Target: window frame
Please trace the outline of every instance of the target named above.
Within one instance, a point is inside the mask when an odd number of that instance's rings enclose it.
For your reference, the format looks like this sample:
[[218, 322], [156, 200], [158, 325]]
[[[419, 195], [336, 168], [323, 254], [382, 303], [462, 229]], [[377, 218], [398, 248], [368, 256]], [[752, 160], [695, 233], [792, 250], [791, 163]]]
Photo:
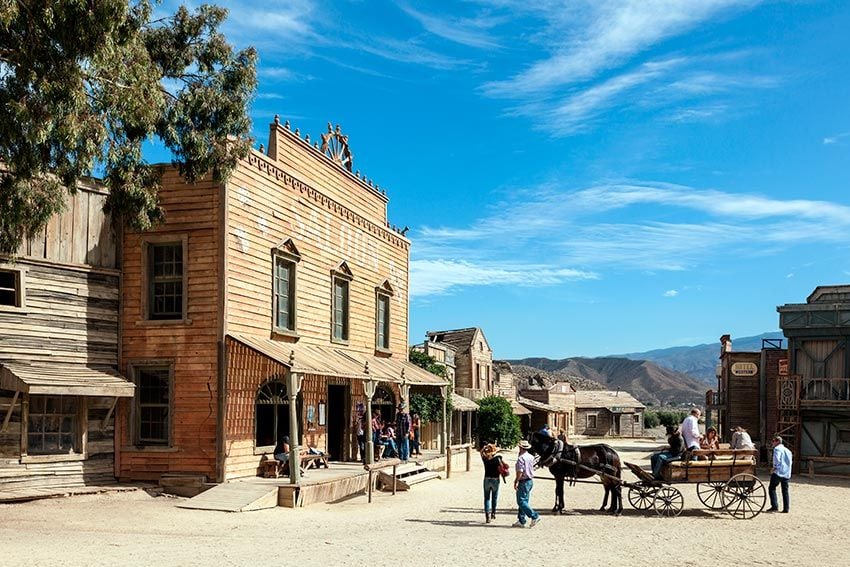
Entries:
[[[135, 362], [130, 364], [130, 375], [136, 388], [133, 398], [130, 414], [130, 439], [133, 447], [140, 449], [155, 450], [170, 450], [174, 447], [173, 442], [174, 418], [174, 361], [152, 360]], [[141, 402], [140, 397], [139, 374], [140, 370], [167, 370], [168, 376], [167, 431], [167, 440], [163, 443], [141, 440], [140, 436], [141, 430]]]
[[[347, 345], [350, 339], [350, 331], [351, 289], [351, 283], [353, 280], [353, 276], [346, 263], [342, 262], [338, 268], [331, 271], [331, 302], [330, 325], [330, 339], [332, 343]], [[344, 284], [345, 294], [345, 305], [341, 312], [344, 319], [341, 325], [343, 337], [336, 337], [337, 321], [337, 282]]]
[[[297, 327], [298, 323], [297, 312], [297, 266], [300, 261], [301, 257], [294, 248], [288, 250], [282, 247], [276, 247], [272, 253], [272, 287], [271, 291], [272, 303], [271, 307], [272, 313], [272, 329], [275, 334], [298, 337]], [[289, 311], [289, 321], [290, 327], [280, 327], [279, 322], [279, 314], [278, 303], [279, 299], [278, 288], [278, 263], [286, 263], [289, 267], [289, 287], [288, 291]]]
[[[141, 276], [142, 280], [141, 307], [141, 318], [147, 325], [163, 325], [186, 324], [192, 323], [188, 318], [188, 270], [189, 266], [188, 249], [188, 234], [158, 234], [143, 237], [142, 241]], [[179, 318], [153, 318], [151, 313], [153, 296], [152, 255], [154, 246], [180, 245], [182, 249], [182, 299], [181, 314]]]
[[[387, 280], [383, 284], [375, 288], [375, 349], [377, 353], [391, 354], [391, 344], [392, 334], [391, 330], [392, 316], [392, 298], [394, 295], [394, 290]], [[385, 301], [385, 313], [383, 323], [381, 320], [381, 303]], [[382, 333], [384, 340], [383, 344], [381, 340]]]
[[0, 261], [0, 271], [9, 272], [13, 274], [14, 280], [14, 286], [12, 289], [15, 294], [15, 298], [14, 305], [0, 304], [0, 311], [23, 311], [26, 307], [26, 268], [19, 265], [13, 265]]
[[[594, 429], [594, 430], [598, 428], [598, 414], [586, 414], [586, 429]], [[592, 425], [590, 424], [592, 420]]]
[[[80, 461], [87, 459], [87, 442], [88, 410], [86, 397], [75, 395], [65, 396], [50, 394], [26, 394], [26, 419], [21, 425], [22, 445], [27, 449], [21, 456], [21, 463], [36, 462]], [[41, 452], [32, 453], [29, 438], [30, 433], [29, 422], [32, 414], [30, 408], [34, 397], [45, 399], [45, 408], [47, 398], [61, 398], [65, 397], [74, 399], [75, 409], [73, 414], [72, 437], [72, 446], [70, 452], [57, 452], [53, 453]], [[71, 414], [56, 414], [38, 413], [43, 416], [52, 415], [66, 416]], [[61, 435], [61, 425], [60, 430], [59, 435]]]

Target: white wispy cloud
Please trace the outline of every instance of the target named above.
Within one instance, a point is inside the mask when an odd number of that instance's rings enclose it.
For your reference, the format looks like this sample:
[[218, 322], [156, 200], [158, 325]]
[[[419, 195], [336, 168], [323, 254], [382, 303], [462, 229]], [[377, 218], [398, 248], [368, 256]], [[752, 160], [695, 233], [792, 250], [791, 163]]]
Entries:
[[445, 16], [439, 17], [427, 14], [414, 9], [404, 2], [398, 6], [407, 14], [420, 23], [428, 32], [447, 40], [470, 47], [481, 48], [500, 48], [498, 42], [488, 34], [488, 30], [502, 20], [489, 16], [473, 18], [454, 18]]
[[549, 183], [535, 189], [519, 189], [508, 194], [512, 196], [492, 205], [485, 215], [464, 227], [425, 227], [417, 231], [412, 249], [411, 284], [421, 296], [463, 286], [496, 285], [525, 282], [531, 285], [546, 285], [575, 279], [602, 278], [609, 269], [652, 271], [685, 271], [707, 264], [733, 247], [741, 258], [785, 253], [792, 246], [807, 243], [840, 243], [850, 241], [850, 207], [838, 203], [801, 199], [781, 199], [755, 194], [742, 194], [663, 183], [639, 183], [602, 184], [574, 191]]
[[678, 291], [674, 289], [670, 289], [672, 290], [668, 290], [663, 293], [663, 297], [667, 297], [670, 298], [675, 297], [679, 295]]
[[480, 264], [461, 260], [433, 260], [413, 260], [410, 264], [410, 280], [411, 284], [410, 295], [416, 297], [443, 294], [456, 287], [471, 286], [510, 285], [528, 287], [555, 285], [567, 281], [597, 279], [598, 275], [592, 272], [565, 268], [554, 268], [543, 265], [520, 265], [508, 262], [504, 263], [494, 262]]
[[823, 145], [830, 145], [838, 143], [842, 139], [846, 137], [850, 136], [850, 132], [844, 132], [837, 134], [823, 138]]

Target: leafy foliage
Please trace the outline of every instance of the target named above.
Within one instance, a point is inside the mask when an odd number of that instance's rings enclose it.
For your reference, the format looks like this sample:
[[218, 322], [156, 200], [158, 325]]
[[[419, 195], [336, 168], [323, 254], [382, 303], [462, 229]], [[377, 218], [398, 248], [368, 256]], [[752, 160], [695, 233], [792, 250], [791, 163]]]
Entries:
[[657, 427], [658, 425], [678, 427], [684, 419], [688, 416], [688, 412], [676, 410], [646, 410], [644, 413], [644, 428], [650, 428]]
[[513, 413], [510, 403], [507, 399], [497, 396], [488, 396], [476, 401], [479, 405], [478, 416], [478, 438], [481, 443], [491, 442], [504, 447], [511, 447], [517, 444], [521, 437], [520, 422], [518, 417]]
[[645, 428], [649, 429], [657, 427], [660, 423], [658, 416], [656, 412], [650, 410], [646, 410], [643, 415], [644, 425]]
[[[432, 422], [439, 422], [442, 418], [442, 397], [436, 394], [427, 394], [418, 393], [410, 395], [410, 414], [418, 413], [423, 423]], [[447, 399], [446, 411], [449, 413], [452, 411], [451, 398]]]
[[446, 379], [447, 375], [445, 366], [438, 363], [435, 358], [423, 352], [412, 349], [409, 352], [409, 360], [415, 364], [431, 373]]
[[163, 219], [156, 195], [159, 188], [159, 172], [142, 158], [142, 143], [156, 137], [173, 153], [173, 162], [190, 183], [209, 175], [223, 180], [250, 149], [248, 106], [256, 86], [256, 52], [251, 48], [236, 53], [218, 30], [228, 11], [204, 4], [192, 12], [182, 6], [173, 15], [152, 21], [153, 6], [151, 0], [58, 0], [50, 2], [0, 0], [0, 181], [0, 252], [13, 253], [24, 239], [38, 233], [64, 205], [67, 190], [73, 193], [80, 178], [101, 170], [110, 193], [105, 208], [136, 229], [146, 229]]

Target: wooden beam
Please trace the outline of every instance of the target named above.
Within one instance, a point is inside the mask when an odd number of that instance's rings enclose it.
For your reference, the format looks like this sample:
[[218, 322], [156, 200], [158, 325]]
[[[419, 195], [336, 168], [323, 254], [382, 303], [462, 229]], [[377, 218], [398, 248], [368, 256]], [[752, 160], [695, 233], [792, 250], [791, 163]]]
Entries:
[[115, 408], [117, 404], [119, 397], [114, 397], [110, 408], [107, 414], [103, 420], [100, 428], [101, 432], [105, 431], [112, 416]]
[[1, 428], [0, 426], [0, 432], [4, 432], [7, 430], [13, 410], [19, 396], [20, 392], [16, 390], [13, 398], [4, 420]]

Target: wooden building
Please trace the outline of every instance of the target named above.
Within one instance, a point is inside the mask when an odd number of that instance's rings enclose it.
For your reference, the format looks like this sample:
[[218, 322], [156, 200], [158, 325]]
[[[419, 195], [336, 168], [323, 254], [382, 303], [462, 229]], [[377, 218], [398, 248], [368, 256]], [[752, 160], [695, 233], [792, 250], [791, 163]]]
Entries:
[[577, 435], [598, 436], [639, 437], [643, 436], [643, 412], [646, 407], [627, 392], [619, 391], [580, 390], [575, 393], [576, 420], [574, 428]]
[[117, 266], [117, 235], [110, 217], [102, 211], [107, 192], [94, 182], [87, 182], [68, 198], [65, 211], [53, 217], [44, 231], [24, 242], [14, 259], [0, 256], [0, 493], [40, 490], [45, 491], [114, 482], [114, 410], [117, 399], [133, 397], [133, 385], [118, 373], [120, 275]]
[[706, 398], [706, 424], [715, 426], [721, 439], [729, 441], [735, 427], [742, 427], [747, 430], [757, 447], [769, 447], [771, 438], [777, 428], [777, 393], [780, 365], [787, 362], [787, 350], [782, 347], [782, 339], [763, 339], [761, 350], [756, 352], [734, 351], [730, 335], [723, 335], [720, 339], [720, 359], [717, 390], [708, 392]]
[[508, 361], [502, 360], [493, 360], [494, 378], [494, 394], [507, 399], [510, 402], [513, 413], [519, 417], [521, 430], [525, 432], [531, 431], [531, 423], [532, 411], [518, 402], [518, 385], [519, 379], [514, 373], [511, 365]]
[[225, 184], [209, 181], [189, 186], [172, 168], [165, 168], [160, 197], [167, 221], [148, 233], [127, 232], [124, 239], [121, 365], [137, 386], [137, 396], [119, 406], [117, 467], [121, 479], [157, 480], [164, 475], [200, 475], [217, 482], [256, 474], [261, 461], [285, 435], [291, 437], [293, 449], [309, 444], [328, 452], [334, 460], [358, 459], [354, 425], [358, 415], [377, 409], [385, 419], [393, 419], [397, 402], [407, 398], [411, 385], [448, 396], [446, 382], [407, 361], [409, 239], [387, 222], [387, 194], [352, 170], [348, 138], [337, 127], [322, 135], [322, 147], [276, 120], [270, 127], [268, 150], [253, 151], [238, 166]]
[[447, 343], [455, 348], [455, 389], [458, 394], [474, 400], [496, 393], [494, 387], [493, 357], [491, 349], [482, 329], [475, 327], [462, 329], [441, 331], [429, 331], [427, 335], [429, 341]]
[[850, 474], [850, 285], [818, 286], [802, 304], [787, 304], [777, 307], [780, 318], [780, 326], [788, 340], [787, 372], [781, 371], [778, 380], [778, 423], [776, 431], [782, 435], [795, 457], [795, 464], [811, 472]]
[[563, 431], [569, 436], [575, 433], [574, 424], [575, 420], [576, 400], [575, 391], [568, 382], [561, 382], [546, 386], [534, 386], [528, 385], [519, 392], [518, 402], [532, 412], [530, 420], [530, 431], [538, 430], [545, 424]]

